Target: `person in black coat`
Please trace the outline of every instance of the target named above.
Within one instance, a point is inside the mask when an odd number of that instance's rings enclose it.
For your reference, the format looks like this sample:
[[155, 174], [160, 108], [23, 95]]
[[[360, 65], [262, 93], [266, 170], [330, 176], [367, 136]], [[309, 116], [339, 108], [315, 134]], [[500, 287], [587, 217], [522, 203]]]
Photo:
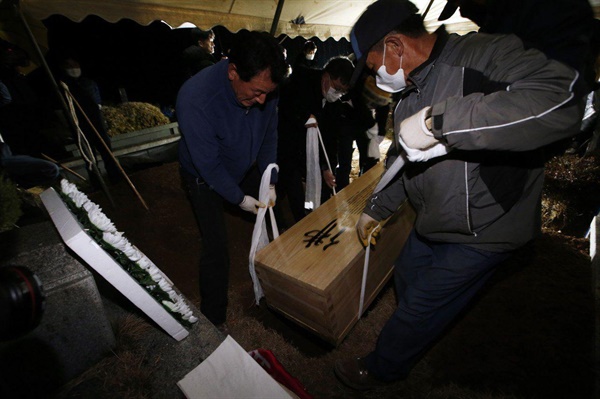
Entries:
[[215, 33], [211, 30], [205, 31], [198, 28], [193, 28], [191, 31], [191, 36], [194, 43], [183, 51], [182, 60], [184, 67], [184, 71], [186, 79], [194, 75], [201, 70], [216, 63], [216, 61], [213, 55], [215, 50]]
[[[299, 221], [305, 216], [304, 199], [304, 192], [302, 181], [306, 174], [306, 142], [307, 122], [311, 117], [315, 118], [321, 132], [328, 153], [335, 153], [335, 127], [339, 120], [339, 99], [349, 88], [349, 81], [354, 69], [352, 62], [344, 57], [335, 57], [329, 61], [323, 70], [302, 68], [293, 72], [290, 78], [281, 86], [279, 106], [278, 145], [278, 164], [280, 168], [279, 174], [278, 195], [281, 199], [287, 195], [295, 221]], [[321, 186], [330, 188], [335, 186], [335, 178], [332, 171], [328, 168], [324, 159], [324, 154], [320, 154], [320, 161], [324, 184]], [[333, 169], [337, 164], [337, 159], [331, 160]]]

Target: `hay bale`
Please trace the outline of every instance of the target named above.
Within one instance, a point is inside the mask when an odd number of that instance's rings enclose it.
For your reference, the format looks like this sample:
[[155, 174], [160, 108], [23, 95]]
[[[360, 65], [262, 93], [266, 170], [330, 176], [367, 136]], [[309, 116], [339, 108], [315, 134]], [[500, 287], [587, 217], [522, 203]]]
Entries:
[[112, 137], [121, 134], [163, 125], [170, 123], [170, 120], [161, 112], [159, 108], [151, 104], [139, 102], [126, 102], [113, 107], [105, 105], [102, 109], [103, 115], [106, 121], [108, 134]]

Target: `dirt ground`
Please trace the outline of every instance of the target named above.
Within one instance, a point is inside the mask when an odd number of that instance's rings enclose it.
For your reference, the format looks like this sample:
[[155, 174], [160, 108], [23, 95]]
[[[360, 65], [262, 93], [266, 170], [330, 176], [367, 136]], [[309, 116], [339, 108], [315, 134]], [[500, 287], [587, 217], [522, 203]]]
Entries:
[[[233, 207], [227, 214], [230, 243], [231, 267], [229, 323], [232, 336], [248, 351], [259, 347], [271, 349], [290, 373], [299, 379], [316, 398], [381, 397], [428, 398], [592, 398], [594, 394], [594, 299], [592, 287], [588, 241], [580, 236], [572, 237], [548, 229], [537, 241], [523, 249], [503, 266], [470, 308], [430, 350], [408, 379], [361, 396], [346, 388], [335, 379], [332, 369], [336, 359], [367, 354], [373, 347], [379, 331], [393, 310], [395, 301], [393, 287], [389, 283], [375, 302], [338, 348], [334, 348], [270, 310], [266, 304], [254, 305], [252, 285], [248, 270], [248, 256], [254, 221]], [[151, 210], [145, 210], [128, 185], [123, 182], [109, 188], [117, 207], [112, 207], [102, 192], [90, 193], [90, 199], [100, 205], [119, 230], [165, 272], [190, 301], [199, 304], [197, 265], [202, 242], [191, 208], [181, 187], [177, 163], [171, 163], [132, 173], [131, 179]]]

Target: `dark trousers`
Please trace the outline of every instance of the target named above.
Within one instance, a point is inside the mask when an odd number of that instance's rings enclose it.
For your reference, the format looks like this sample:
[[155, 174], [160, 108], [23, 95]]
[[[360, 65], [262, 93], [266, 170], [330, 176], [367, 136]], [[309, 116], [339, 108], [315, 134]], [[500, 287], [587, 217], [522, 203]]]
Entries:
[[413, 229], [395, 265], [395, 281], [398, 300], [398, 307], [380, 333], [376, 348], [367, 358], [367, 365], [370, 372], [382, 381], [390, 381], [405, 378], [416, 363], [433, 342], [468, 303], [493, 273], [497, 265], [509, 257], [511, 253], [493, 253], [458, 244], [433, 243], [419, 237]]
[[228, 288], [230, 263], [228, 252], [228, 241], [224, 213], [224, 201], [221, 196], [211, 189], [202, 181], [182, 171], [181, 176], [188, 193], [202, 237], [202, 248], [199, 269], [199, 281], [201, 300], [200, 310], [213, 324], [218, 325], [226, 321], [226, 313], [228, 302]]
[[[293, 157], [287, 158], [283, 158], [278, 161], [279, 167], [279, 175], [278, 182], [276, 186], [278, 200], [275, 209], [277, 220], [283, 223], [280, 227], [288, 227], [301, 220], [306, 215], [304, 207], [305, 195], [304, 188], [302, 182], [303, 176], [303, 166]], [[290, 224], [283, 222], [283, 213], [281, 210], [281, 201], [287, 196], [294, 222]]]
[[48, 186], [54, 183], [58, 178], [60, 174], [60, 169], [54, 163], [40, 159], [25, 155], [13, 155], [10, 148], [7, 144], [0, 143], [0, 171], [5, 170], [10, 178], [19, 185], [26, 189], [39, 185], [44, 186]]

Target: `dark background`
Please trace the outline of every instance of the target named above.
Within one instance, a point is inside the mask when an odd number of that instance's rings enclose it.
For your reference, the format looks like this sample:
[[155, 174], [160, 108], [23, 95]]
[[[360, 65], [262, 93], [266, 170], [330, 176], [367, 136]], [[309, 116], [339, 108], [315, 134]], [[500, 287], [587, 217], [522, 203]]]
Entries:
[[[124, 19], [116, 23], [108, 22], [97, 16], [89, 16], [81, 22], [74, 22], [63, 16], [55, 15], [43, 21], [48, 30], [48, 39], [49, 51], [46, 58], [50, 66], [54, 65], [53, 59], [58, 55], [66, 53], [72, 55], [81, 62], [83, 74], [95, 80], [99, 84], [104, 104], [115, 104], [120, 102], [119, 88], [124, 88], [129, 101], [138, 101], [151, 103], [160, 107], [174, 105], [177, 92], [183, 82], [181, 64], [181, 52], [192, 43], [189, 28], [172, 29], [166, 24], [156, 20], [146, 27], [132, 20]], [[281, 34], [278, 39], [287, 50], [288, 60], [292, 65], [307, 39], [313, 40], [317, 45], [318, 50], [315, 59], [319, 67], [323, 66], [329, 58], [338, 55], [347, 55], [352, 52], [350, 42], [345, 39], [337, 41], [332, 38], [323, 41], [317, 38], [288, 37]], [[220, 25], [213, 28], [216, 36], [215, 56], [219, 57], [227, 51], [235, 34]]]

